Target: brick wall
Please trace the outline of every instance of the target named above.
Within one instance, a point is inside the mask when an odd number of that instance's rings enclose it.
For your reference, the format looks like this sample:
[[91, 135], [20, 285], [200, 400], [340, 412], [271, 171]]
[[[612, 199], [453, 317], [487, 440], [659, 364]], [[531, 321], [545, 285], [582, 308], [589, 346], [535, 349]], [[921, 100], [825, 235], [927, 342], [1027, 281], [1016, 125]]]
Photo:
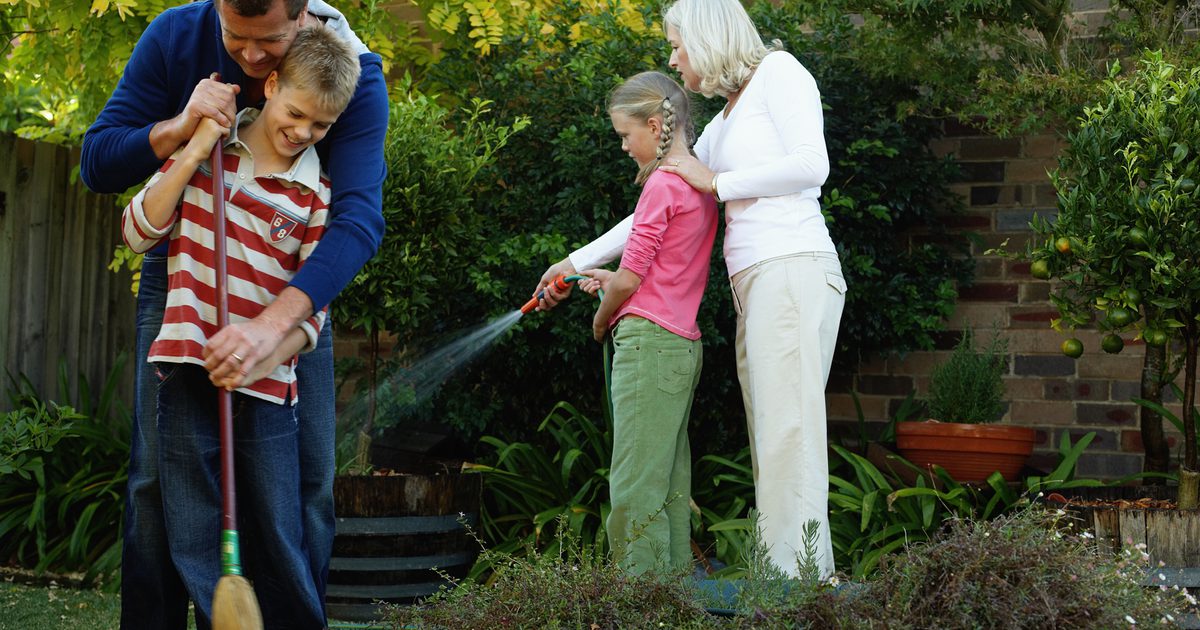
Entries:
[[[1001, 422], [1036, 427], [1039, 437], [1031, 465], [1044, 469], [1053, 464], [1061, 435], [1068, 432], [1073, 440], [1090, 431], [1097, 435], [1079, 465], [1080, 475], [1111, 478], [1141, 471], [1142, 455], [1137, 406], [1129, 400], [1138, 394], [1145, 345], [1125, 333], [1126, 348], [1119, 355], [1107, 355], [1099, 349], [1100, 334], [1094, 329], [1076, 331], [1086, 350], [1078, 361], [1064, 356], [1058, 348], [1067, 336], [1050, 329], [1049, 321], [1058, 314], [1047, 298], [1053, 282], [1033, 279], [1027, 264], [983, 253], [1007, 241], [1007, 250], [1021, 252], [1032, 233], [1027, 225], [1034, 213], [1050, 218], [1056, 214], [1056, 197], [1047, 172], [1055, 168], [1060, 142], [1052, 133], [1000, 140], [951, 122], [945, 138], [933, 146], [939, 154], [953, 154], [962, 162], [964, 178], [952, 187], [967, 202], [967, 212], [948, 221], [954, 231], [977, 234], [972, 253], [977, 263], [975, 285], [960, 289], [960, 299], [935, 350], [867, 362], [855, 375], [840, 375], [832, 379], [828, 401], [833, 430], [848, 430], [858, 416], [849, 391], [857, 391], [867, 420], [886, 420], [911, 390], [919, 397], [927, 394], [932, 367], [945, 360], [963, 330], [970, 328], [983, 338], [997, 324], [1008, 339], [1011, 358], [1005, 380], [1008, 408]], [[1169, 433], [1172, 449], [1179, 437]]]

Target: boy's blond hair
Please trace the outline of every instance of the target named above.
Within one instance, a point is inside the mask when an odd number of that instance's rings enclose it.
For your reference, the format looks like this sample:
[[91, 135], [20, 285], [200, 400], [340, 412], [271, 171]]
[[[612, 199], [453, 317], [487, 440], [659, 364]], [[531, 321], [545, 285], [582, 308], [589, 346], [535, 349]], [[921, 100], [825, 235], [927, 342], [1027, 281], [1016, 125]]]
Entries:
[[301, 28], [278, 67], [279, 84], [314, 94], [320, 107], [339, 112], [343, 111], [355, 93], [361, 69], [358, 58], [348, 44], [332, 31], [321, 26]]

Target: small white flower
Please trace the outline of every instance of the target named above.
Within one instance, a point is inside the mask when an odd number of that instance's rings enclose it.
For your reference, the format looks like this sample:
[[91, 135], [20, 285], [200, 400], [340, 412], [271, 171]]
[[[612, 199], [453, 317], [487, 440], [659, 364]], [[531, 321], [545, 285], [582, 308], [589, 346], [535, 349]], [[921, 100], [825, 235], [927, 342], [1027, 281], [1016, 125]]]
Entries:
[[1065, 516], [1066, 514], [1065, 510], [1064, 510], [1060, 508], [1056, 510], [1055, 514], [1058, 516]]
[[1094, 538], [1094, 535], [1089, 531], [1085, 531], [1080, 534], [1081, 536], [1082, 537], [1086, 539], [1090, 539]]
[[1159, 580], [1165, 582], [1166, 578], [1165, 574], [1164, 574], [1160, 572], [1158, 575]]
[[1136, 625], [1137, 623], [1135, 619], [1132, 616], [1126, 615], [1125, 620], [1132, 625]]

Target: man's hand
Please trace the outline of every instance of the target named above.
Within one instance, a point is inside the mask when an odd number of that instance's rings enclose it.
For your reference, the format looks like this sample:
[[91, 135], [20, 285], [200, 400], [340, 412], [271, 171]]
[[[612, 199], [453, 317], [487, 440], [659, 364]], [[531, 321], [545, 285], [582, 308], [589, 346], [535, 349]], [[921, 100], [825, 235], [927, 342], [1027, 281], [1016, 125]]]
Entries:
[[203, 350], [206, 368], [210, 374], [210, 379], [214, 384], [229, 389], [250, 384], [268, 374], [279, 363], [270, 361], [271, 355], [283, 340], [287, 331], [281, 331], [268, 321], [260, 317], [249, 321], [228, 325], [211, 338]]
[[551, 266], [545, 271], [532, 295], [537, 296], [542, 293], [537, 309], [539, 311], [547, 311], [552, 309], [561, 301], [569, 297], [572, 289], [571, 285], [564, 291], [558, 292], [552, 283], [556, 277], [574, 274], [576, 270], [568, 257]]
[[175, 117], [157, 124], [152, 130], [150, 139], [156, 155], [162, 159], [166, 159], [193, 136], [200, 121], [206, 118], [212, 119], [227, 129], [232, 128], [236, 119], [236, 98], [240, 91], [240, 86], [221, 82], [216, 72], [210, 78], [201, 80], [193, 91], [184, 109]]

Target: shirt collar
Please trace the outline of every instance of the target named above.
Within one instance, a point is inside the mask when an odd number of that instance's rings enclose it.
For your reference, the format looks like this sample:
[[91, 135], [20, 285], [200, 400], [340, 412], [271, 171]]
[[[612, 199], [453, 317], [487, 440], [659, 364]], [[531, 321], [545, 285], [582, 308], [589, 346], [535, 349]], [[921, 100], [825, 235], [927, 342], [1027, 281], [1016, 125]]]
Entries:
[[[294, 159], [291, 166], [287, 171], [268, 175], [270, 177], [302, 185], [313, 191], [318, 190], [320, 185], [320, 160], [315, 147], [311, 144], [299, 155]], [[248, 147], [237, 135], [242, 127], [254, 121], [261, 113], [259, 109], [251, 107], [247, 107], [238, 112], [236, 123], [225, 143], [224, 148], [234, 147], [247, 161], [252, 164], [252, 155]]]

